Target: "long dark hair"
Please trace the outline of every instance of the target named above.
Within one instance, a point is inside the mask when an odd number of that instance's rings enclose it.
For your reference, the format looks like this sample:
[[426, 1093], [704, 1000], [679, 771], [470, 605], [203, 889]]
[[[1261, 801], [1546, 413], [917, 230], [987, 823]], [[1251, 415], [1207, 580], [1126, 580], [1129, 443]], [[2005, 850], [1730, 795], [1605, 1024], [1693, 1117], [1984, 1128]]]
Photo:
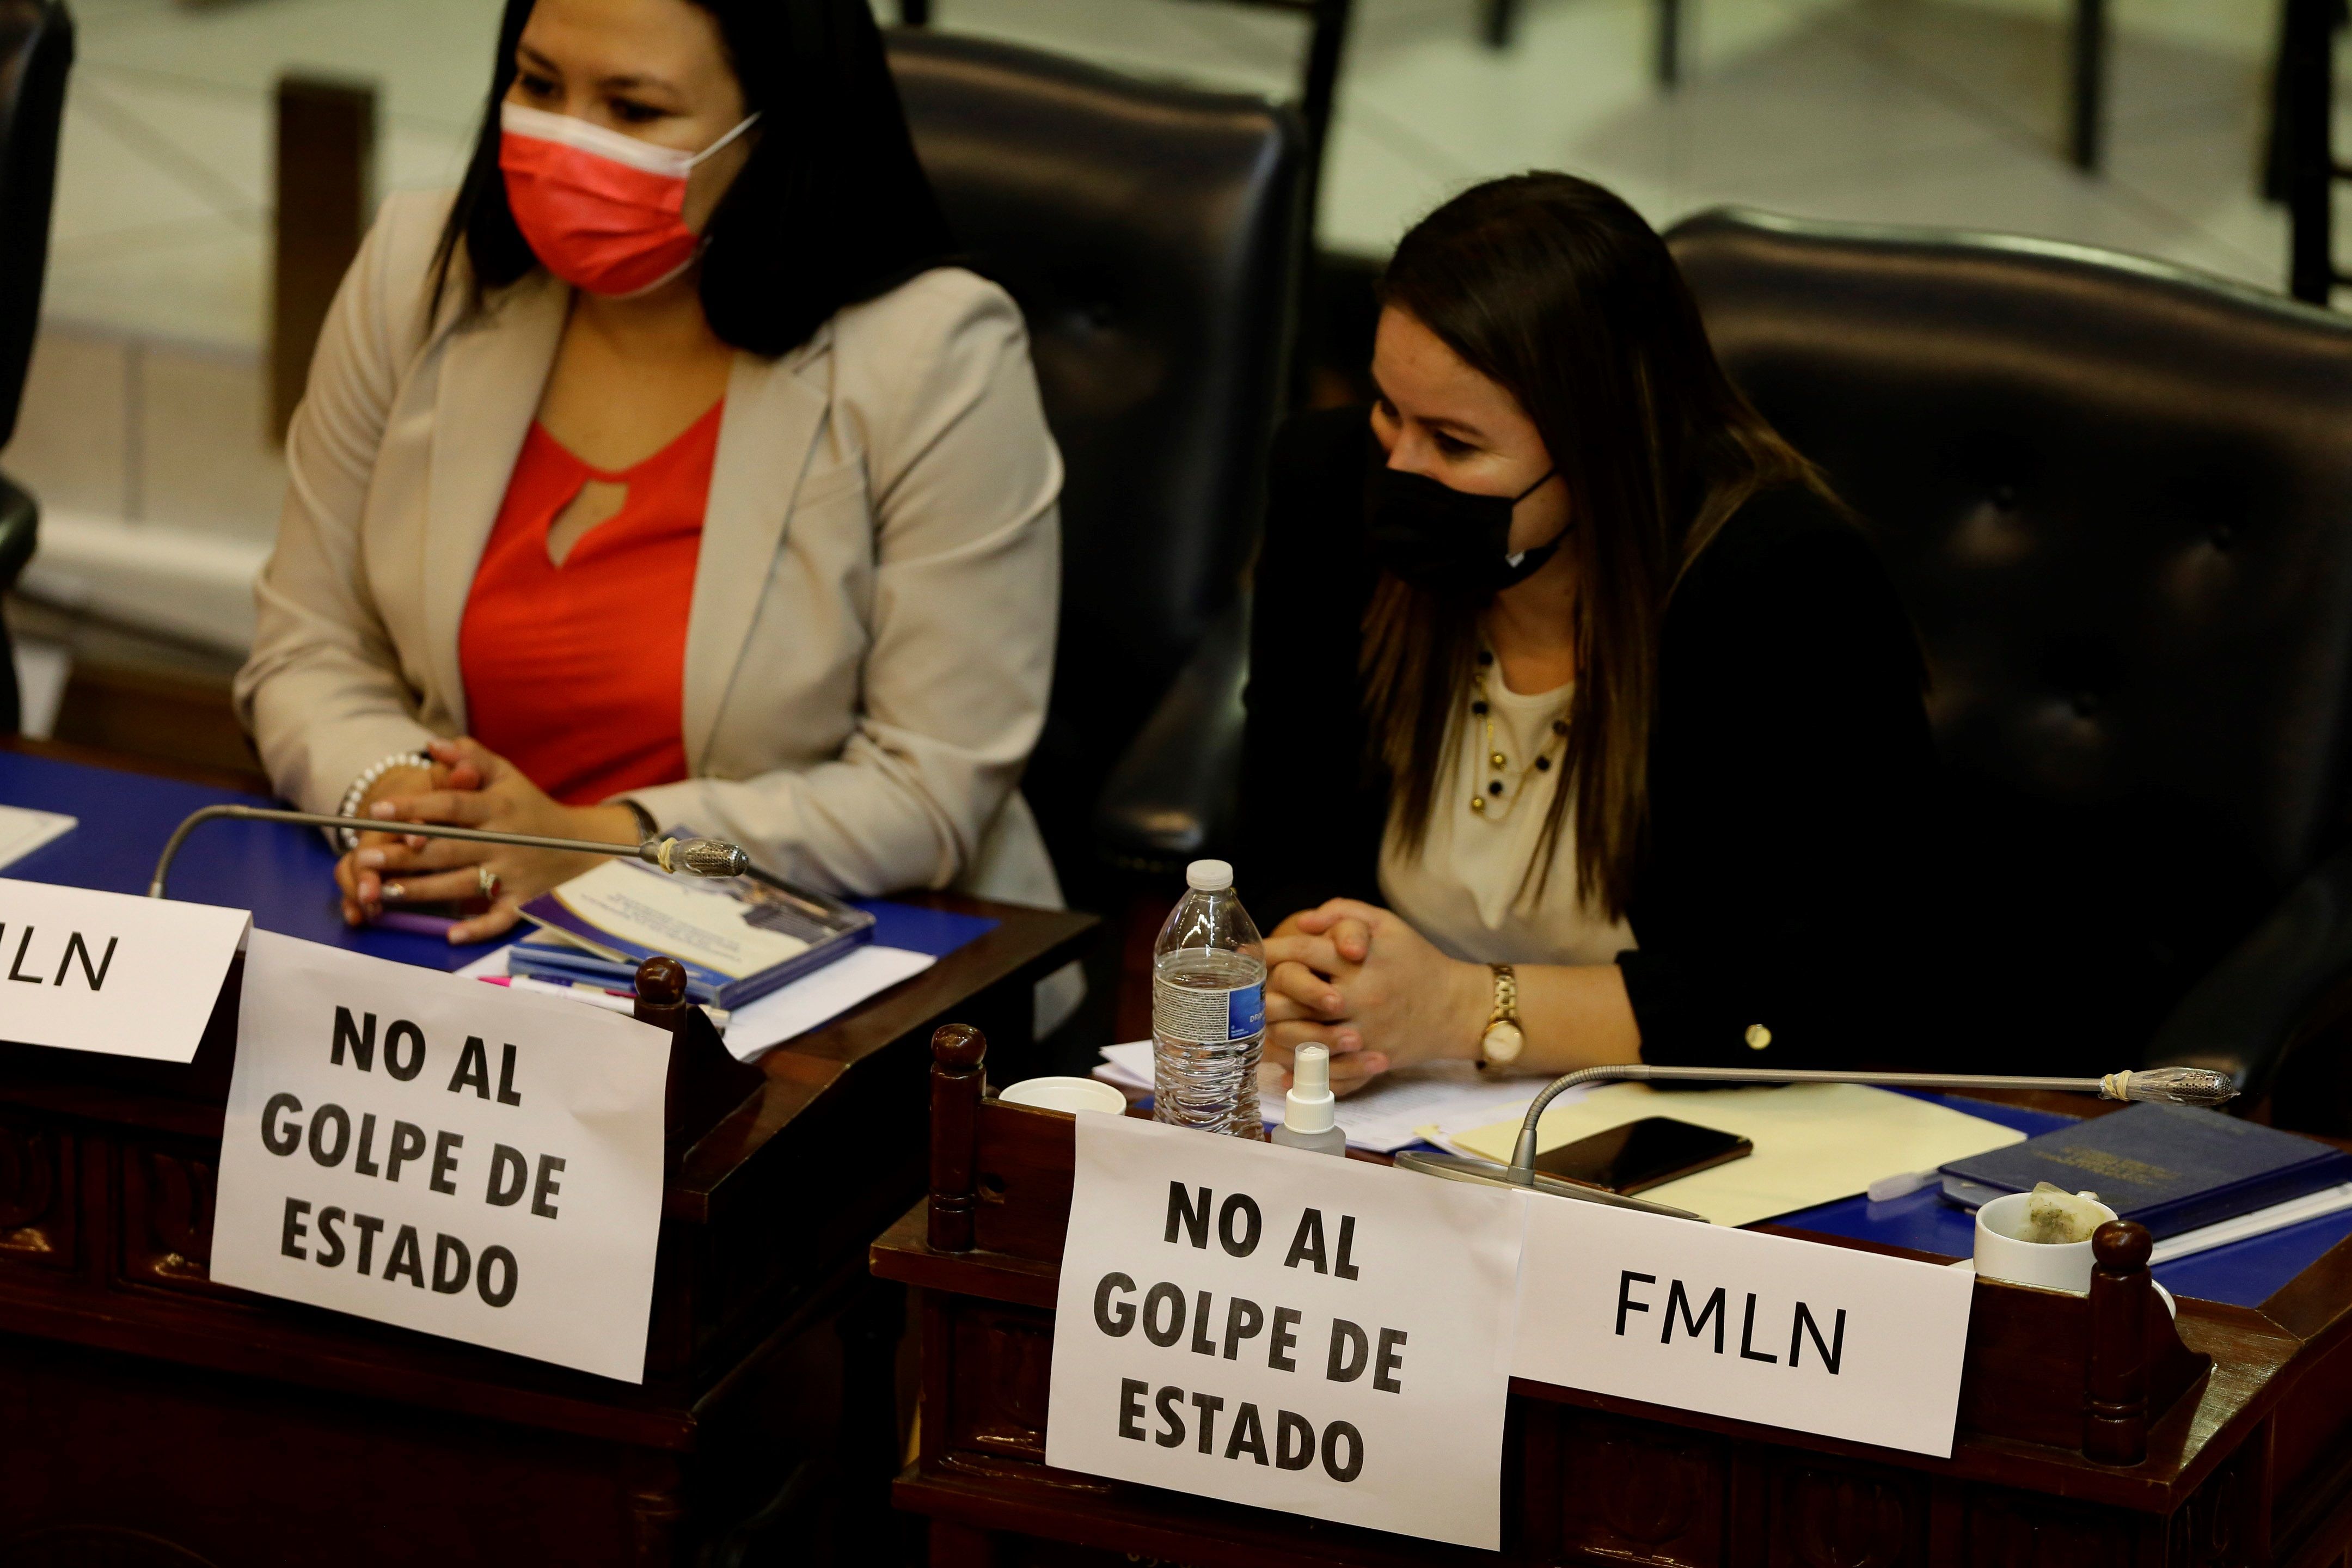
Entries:
[[[792, 350], [844, 305], [877, 296], [949, 256], [949, 229], [915, 151], [867, 0], [688, 0], [715, 18], [749, 111], [761, 113], [753, 151], [707, 226], [699, 284], [700, 300], [714, 334], [733, 347], [772, 357]], [[462, 259], [468, 313], [480, 310], [486, 291], [512, 285], [541, 265], [512, 216], [499, 164], [500, 107], [517, 75], [515, 53], [537, 0], [507, 0], [482, 129], [437, 250], [433, 274], [433, 320]]]
[[[1615, 918], [1632, 900], [1646, 821], [1647, 759], [1657, 691], [1661, 626], [1675, 584], [1727, 519], [1758, 490], [1795, 484], [1830, 494], [1816, 470], [1776, 433], [1722, 373], [1687, 288], [1662, 239], [1629, 205], [1599, 185], [1563, 174], [1536, 173], [1491, 181], [1460, 195], [1422, 221], [1402, 239], [1381, 280], [1382, 303], [1411, 314], [1471, 366], [1513, 394], [1535, 425], [1569, 489], [1570, 527], [1561, 544], [1575, 567], [1577, 689], [1568, 721], [1567, 767], [1522, 887], [1543, 888], [1572, 804], [1578, 892]], [[1427, 593], [1384, 575], [1367, 609], [1360, 655], [1373, 762], [1392, 777], [1404, 847], [1416, 851], [1424, 838], [1477, 650], [1479, 604]]]

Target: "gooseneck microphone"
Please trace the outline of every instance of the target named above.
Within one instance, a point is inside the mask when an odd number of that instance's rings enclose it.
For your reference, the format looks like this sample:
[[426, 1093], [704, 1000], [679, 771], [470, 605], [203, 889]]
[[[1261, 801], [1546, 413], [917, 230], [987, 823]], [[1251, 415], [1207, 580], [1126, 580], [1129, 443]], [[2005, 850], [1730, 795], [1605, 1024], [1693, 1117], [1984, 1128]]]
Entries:
[[1539, 1119], [1551, 1101], [1566, 1090], [1595, 1083], [1631, 1081], [1760, 1085], [1840, 1083], [1899, 1089], [2050, 1090], [2096, 1094], [2109, 1100], [2213, 1107], [2235, 1098], [2240, 1091], [2229, 1075], [2213, 1069], [2182, 1067], [2122, 1070], [2099, 1077], [2043, 1077], [1916, 1072], [1886, 1072], [1651, 1066], [1634, 1064], [1580, 1068], [1557, 1078], [1535, 1097], [1521, 1123], [1510, 1165], [1455, 1155], [1407, 1152], [1397, 1155], [1398, 1165], [1448, 1179], [1525, 1187], [1571, 1198], [1691, 1219], [1700, 1216], [1659, 1204], [1546, 1176], [1535, 1171]]
[[224, 819], [264, 821], [307, 826], [454, 839], [530, 848], [634, 858], [668, 873], [722, 878], [742, 875], [751, 869], [750, 858], [742, 848], [719, 839], [665, 837], [631, 845], [540, 837], [443, 825], [405, 823], [232, 805], [215, 805], [197, 810], [176, 827], [161, 854], [149, 890], [149, 897], [163, 899], [172, 864], [191, 832], [207, 821]]

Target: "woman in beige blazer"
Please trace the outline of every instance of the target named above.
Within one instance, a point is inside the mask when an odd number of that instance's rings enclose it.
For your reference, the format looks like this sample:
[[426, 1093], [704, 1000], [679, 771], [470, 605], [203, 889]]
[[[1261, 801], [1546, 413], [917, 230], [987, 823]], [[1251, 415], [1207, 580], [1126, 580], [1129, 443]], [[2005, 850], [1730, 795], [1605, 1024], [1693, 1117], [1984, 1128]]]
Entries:
[[[258, 585], [259, 632], [236, 697], [276, 786], [305, 808], [634, 843], [649, 823], [681, 824], [740, 843], [767, 868], [851, 896], [949, 885], [1019, 902], [1059, 904], [1055, 879], [1016, 783], [1044, 719], [1056, 616], [1058, 458], [1044, 421], [1019, 310], [995, 285], [937, 261], [947, 237], [914, 156], [864, 0], [509, 0], [489, 118], [465, 190], [389, 199], [334, 302], [287, 447], [291, 483], [276, 550]], [[597, 468], [623, 468], [711, 412], [723, 395], [686, 626], [678, 721], [684, 774], [608, 801], [562, 803], [470, 736], [459, 637], [486, 545], [535, 425]], [[582, 868], [542, 852], [369, 836], [338, 867], [349, 919], [421, 901], [480, 897], [451, 940], [484, 940], [513, 923], [516, 906]], [[530, 689], [595, 742], [599, 689]], [[621, 648], [678, 633], [652, 615], [599, 627]], [[592, 485], [547, 528], [578, 536]], [[556, 160], [551, 185], [516, 183], [531, 156]], [[659, 212], [664, 181], [686, 192], [672, 219]]]

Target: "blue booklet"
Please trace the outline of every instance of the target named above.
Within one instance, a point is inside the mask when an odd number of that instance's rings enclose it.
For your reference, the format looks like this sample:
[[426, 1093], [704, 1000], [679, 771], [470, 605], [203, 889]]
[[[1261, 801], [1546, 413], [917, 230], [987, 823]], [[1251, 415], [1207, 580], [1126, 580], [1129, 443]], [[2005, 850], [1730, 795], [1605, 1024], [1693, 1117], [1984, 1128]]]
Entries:
[[1940, 1167], [1945, 1196], [1971, 1206], [2047, 1181], [2069, 1192], [2090, 1191], [2123, 1218], [2137, 1221], [2159, 1239], [2263, 1209], [2352, 1179], [2352, 1154], [2323, 1143], [2207, 1110], [2156, 1103], [2141, 1103]]
[[[732, 1010], [833, 961], [873, 938], [874, 915], [824, 894], [798, 889], [761, 872], [718, 880], [668, 875], [636, 861], [614, 858], [523, 906], [522, 912], [541, 929], [509, 950], [509, 973], [557, 982], [587, 983], [624, 992], [634, 988], [636, 965], [647, 957], [665, 953], [685, 965], [689, 1000]], [[695, 837], [681, 827], [672, 837]]]

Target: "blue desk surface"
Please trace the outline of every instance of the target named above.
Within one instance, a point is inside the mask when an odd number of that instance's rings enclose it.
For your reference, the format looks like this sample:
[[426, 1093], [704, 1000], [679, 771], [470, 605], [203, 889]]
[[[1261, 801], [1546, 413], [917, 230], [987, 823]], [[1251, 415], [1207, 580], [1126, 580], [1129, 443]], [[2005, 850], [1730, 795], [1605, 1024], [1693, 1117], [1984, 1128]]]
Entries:
[[[163, 843], [180, 821], [202, 805], [234, 801], [270, 805], [263, 798], [0, 750], [0, 803], [65, 813], [81, 820], [77, 830], [0, 872], [0, 876], [143, 895]], [[332, 854], [319, 833], [273, 824], [226, 822], [209, 824], [192, 837], [174, 867], [170, 888], [175, 897], [250, 910], [261, 928], [396, 961], [446, 970], [472, 962], [492, 944], [457, 948], [428, 935], [344, 926], [331, 884]], [[2178, 1294], [2248, 1306], [2258, 1305], [2352, 1231], [2349, 1211], [2158, 1267], [2155, 1276]], [[1958, 1258], [1973, 1252], [1973, 1216], [1930, 1189], [1886, 1204], [1855, 1197], [1781, 1216], [1773, 1224]], [[942, 956], [985, 932], [996, 922], [982, 917], [874, 900], [862, 904], [877, 917], [876, 942]], [[2033, 1135], [2065, 1124], [2067, 1117], [1977, 1100], [1948, 1098], [1953, 1107]]]
[[[2254, 1308], [2352, 1232], [2352, 1211], [2318, 1219], [2156, 1267], [2154, 1276], [2174, 1293]], [[1879, 1205], [1857, 1196], [1779, 1217], [1770, 1224], [1960, 1258], [1973, 1255], [1974, 1212], [1944, 1201], [1935, 1187]], [[1963, 1098], [1920, 1095], [2034, 1136], [2066, 1125], [2073, 1118]]]
[[[2352, 1232], [2352, 1211], [2347, 1211], [2156, 1267], [2153, 1275], [2177, 1295], [2255, 1308]], [[1859, 1195], [1769, 1218], [1764, 1224], [1962, 1258], [1973, 1256], [1974, 1211], [1946, 1202], [1934, 1186], [1887, 1203], [1873, 1203]], [[2034, 1136], [2071, 1123], [2076, 1118], [1960, 1097], [1917, 1093], [1916, 1098], [1936, 1101]], [[1411, 1147], [1436, 1152], [1434, 1144], [1419, 1143]]]
[[[498, 942], [455, 947], [436, 936], [344, 925], [331, 879], [335, 858], [320, 832], [277, 824], [216, 820], [193, 834], [175, 862], [168, 888], [174, 899], [249, 910], [260, 928], [406, 963], [453, 971], [490, 951]], [[79, 820], [77, 829], [0, 872], [1, 877], [143, 895], [164, 844], [180, 821], [205, 805], [226, 803], [276, 805], [266, 798], [0, 750], [0, 804], [65, 813]], [[993, 928], [995, 921], [983, 917], [874, 900], [860, 905], [877, 916], [876, 942], [942, 956]]]

